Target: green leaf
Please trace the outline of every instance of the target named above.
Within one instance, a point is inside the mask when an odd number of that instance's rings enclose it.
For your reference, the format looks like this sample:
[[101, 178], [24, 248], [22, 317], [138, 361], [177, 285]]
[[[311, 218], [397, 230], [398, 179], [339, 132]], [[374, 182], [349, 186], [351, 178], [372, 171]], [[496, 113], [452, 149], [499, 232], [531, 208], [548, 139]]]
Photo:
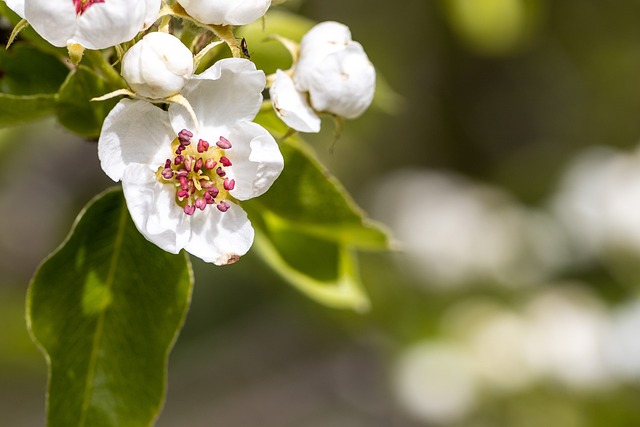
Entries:
[[[285, 167], [281, 175], [268, 192], [260, 197], [243, 203], [256, 230], [255, 248], [257, 252], [270, 266], [295, 287], [317, 301], [336, 308], [350, 308], [361, 312], [369, 306], [358, 272], [358, 265], [355, 249], [370, 249], [383, 250], [388, 248], [389, 240], [384, 230], [378, 225], [369, 220], [356, 205], [336, 178], [330, 175], [301, 140], [295, 137], [289, 137], [279, 142], [285, 161]], [[283, 128], [268, 114], [261, 114], [258, 121], [277, 135]]]
[[56, 93], [68, 73], [68, 69], [55, 57], [22, 43], [14, 46], [10, 51], [0, 50], [0, 127], [11, 126], [42, 118], [54, 114], [57, 97]]
[[359, 312], [366, 311], [370, 306], [360, 278], [356, 253], [352, 248], [321, 239], [285, 227], [279, 228], [270, 228], [259, 221], [254, 221], [256, 231], [254, 248], [259, 256], [284, 279], [297, 289], [316, 301], [331, 307], [352, 309]]
[[25, 95], [25, 96], [0, 93], [0, 127], [10, 126], [45, 117], [51, 114], [55, 111], [56, 101], [56, 94], [32, 95]]
[[121, 191], [111, 190], [94, 199], [79, 216], [70, 235], [61, 247], [40, 266], [30, 285], [27, 298], [27, 321], [32, 338], [44, 353], [49, 366], [47, 417], [48, 427], [128, 427], [151, 426], [159, 413], [165, 396], [168, 354], [181, 328], [190, 302], [192, 286], [191, 266], [187, 257], [166, 253], [142, 237], [130, 219]]
[[[387, 235], [381, 226], [368, 219], [362, 210], [358, 207], [338, 180], [323, 167], [308, 147], [298, 137], [289, 137], [279, 142], [285, 161], [285, 167], [283, 172], [266, 194], [257, 199], [245, 202], [261, 212], [268, 222], [286, 222], [288, 227], [314, 236], [338, 243], [363, 249], [384, 250], [388, 248], [389, 242]], [[265, 118], [258, 119], [266, 128], [270, 128]]]
[[68, 76], [60, 89], [57, 107], [57, 118], [62, 125], [73, 132], [89, 138], [95, 138], [99, 136], [103, 121], [109, 112], [117, 103], [117, 99], [112, 99], [105, 101], [91, 101], [92, 98], [101, 96], [120, 88], [110, 83], [103, 77], [84, 65], [80, 65]]
[[37, 49], [24, 43], [14, 44], [9, 50], [0, 49], [0, 92], [21, 95], [52, 94], [57, 93], [69, 72], [68, 68], [55, 56], [44, 53]]

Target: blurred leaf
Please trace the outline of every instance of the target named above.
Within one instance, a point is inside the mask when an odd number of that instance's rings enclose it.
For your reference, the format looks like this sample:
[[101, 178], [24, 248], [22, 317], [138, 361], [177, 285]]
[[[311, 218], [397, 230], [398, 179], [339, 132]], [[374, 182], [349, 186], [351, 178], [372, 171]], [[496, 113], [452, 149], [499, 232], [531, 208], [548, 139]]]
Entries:
[[54, 114], [56, 103], [56, 93], [64, 80], [69, 70], [55, 57], [23, 44], [13, 46], [10, 51], [0, 50], [0, 113], [0, 127], [12, 126], [45, 117]]
[[0, 88], [3, 93], [23, 95], [50, 94], [57, 93], [70, 70], [56, 57], [42, 52], [35, 48], [22, 43], [14, 44], [9, 50], [0, 50]]
[[98, 426], [150, 426], [160, 412], [166, 388], [166, 370], [168, 354], [183, 323], [191, 297], [192, 279], [188, 258], [164, 252], [141, 236], [131, 221], [121, 192], [112, 190], [104, 193], [92, 201], [79, 216], [70, 235], [63, 245], [40, 266], [30, 286], [27, 299], [27, 319], [32, 336], [45, 355], [49, 366], [47, 418], [49, 427]]
[[278, 35], [299, 42], [304, 34], [316, 23], [304, 17], [280, 10], [275, 10], [268, 13], [265, 18], [265, 27], [263, 31], [263, 25], [261, 20], [242, 27], [238, 31], [238, 36], [245, 38], [252, 61], [256, 64], [257, 68], [264, 70], [268, 74], [275, 73], [276, 69], [288, 69], [291, 65], [291, 56], [282, 44], [274, 39], [270, 38], [271, 35]]
[[41, 118], [54, 113], [56, 102], [56, 94], [32, 95], [27, 95], [23, 96], [6, 94], [0, 93], [0, 127], [10, 126]]
[[60, 89], [57, 108], [57, 117], [60, 123], [68, 129], [76, 133], [89, 138], [98, 138], [104, 119], [117, 102], [116, 98], [105, 101], [90, 101], [93, 97], [98, 97], [120, 88], [114, 84], [110, 84], [107, 80], [86, 66], [80, 65], [68, 76]]

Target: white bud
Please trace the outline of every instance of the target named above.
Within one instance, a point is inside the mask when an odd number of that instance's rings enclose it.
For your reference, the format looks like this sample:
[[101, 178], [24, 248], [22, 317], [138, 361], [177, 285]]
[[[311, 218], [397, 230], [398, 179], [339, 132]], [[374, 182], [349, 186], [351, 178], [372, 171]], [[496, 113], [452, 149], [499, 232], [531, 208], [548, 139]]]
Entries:
[[167, 98], [180, 92], [193, 73], [193, 56], [190, 50], [177, 38], [169, 34], [160, 32], [151, 32], [127, 51], [123, 58], [122, 69], [122, 74], [132, 90], [142, 96], [154, 99]]
[[288, 126], [293, 129], [303, 132], [316, 133], [320, 131], [320, 118], [308, 104], [304, 94], [297, 91], [291, 78], [284, 72], [278, 69], [274, 80], [270, 89], [270, 97], [275, 111], [279, 118]]
[[321, 23], [312, 28], [302, 39], [300, 47], [300, 56], [294, 74], [294, 81], [298, 90], [309, 93], [311, 105], [316, 111], [332, 113], [350, 119], [360, 116], [369, 106], [372, 102], [375, 90], [375, 70], [360, 44], [352, 40], [350, 31], [345, 25], [332, 21]]
[[186, 11], [191, 16], [201, 22], [206, 24], [225, 25], [243, 25], [248, 24], [262, 17], [267, 11], [271, 4], [271, 0], [178, 0], [178, 2]]

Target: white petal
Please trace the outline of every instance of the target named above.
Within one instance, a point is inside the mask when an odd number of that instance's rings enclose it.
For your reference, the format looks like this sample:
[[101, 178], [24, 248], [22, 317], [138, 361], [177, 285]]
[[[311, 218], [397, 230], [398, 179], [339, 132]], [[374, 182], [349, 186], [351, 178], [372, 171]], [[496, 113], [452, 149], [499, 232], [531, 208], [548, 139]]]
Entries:
[[157, 19], [161, 6], [161, 0], [145, 0], [146, 8], [146, 12], [144, 20], [144, 29], [146, 29], [152, 25]]
[[321, 123], [319, 116], [313, 110], [309, 105], [304, 94], [298, 91], [289, 75], [280, 70], [277, 70], [275, 79], [270, 89], [270, 95], [273, 106], [276, 113], [285, 124], [291, 128], [301, 132], [319, 132]]
[[[253, 62], [239, 58], [227, 58], [217, 62], [203, 73], [194, 76], [183, 90], [182, 94], [189, 102], [196, 114], [200, 123], [200, 133], [207, 135], [212, 134], [213, 138], [217, 138], [222, 134], [227, 135], [230, 127], [239, 120], [252, 120], [257, 114], [262, 103], [262, 92], [266, 83], [264, 72], [256, 69]], [[176, 104], [172, 104], [169, 109], [172, 124], [176, 133], [183, 129], [193, 129], [192, 121], [184, 108]]]
[[25, 4], [25, 0], [5, 0], [5, 2], [10, 9], [12, 10], [22, 18], [26, 17], [25, 16], [25, 10], [24, 12], [25, 7], [24, 2]]
[[203, 211], [197, 211], [190, 217], [191, 225], [191, 238], [184, 248], [190, 253], [206, 262], [211, 262], [217, 265], [225, 265], [234, 262], [248, 251], [253, 243], [254, 231], [248, 219], [246, 212], [237, 204], [229, 203], [230, 207], [227, 212], [221, 212], [213, 206], [209, 206]]
[[230, 137], [233, 144], [232, 149], [226, 150], [226, 154], [233, 164], [228, 170], [228, 177], [235, 180], [236, 184], [235, 188], [229, 193], [239, 200], [246, 200], [260, 195], [267, 191], [283, 170], [284, 162], [277, 143], [271, 135], [261, 126], [255, 123], [245, 121], [237, 124]]
[[133, 163], [127, 166], [122, 177], [122, 186], [128, 208], [134, 223], [144, 237], [164, 250], [173, 253], [178, 253], [186, 244], [190, 236], [189, 218], [175, 200], [175, 189], [174, 185], [160, 183], [157, 178], [154, 169], [148, 165]]
[[165, 159], [172, 157], [170, 144], [174, 137], [174, 133], [170, 126], [167, 113], [154, 105], [143, 101], [123, 99], [114, 107], [105, 119], [98, 143], [98, 155], [103, 169], [108, 176], [115, 181], [120, 180], [127, 165], [131, 163], [140, 163], [153, 165], [156, 169], [164, 164]]
[[308, 31], [301, 40], [299, 61], [296, 65], [296, 74], [299, 74], [296, 79], [296, 85], [298, 89], [304, 92], [309, 90], [309, 84], [306, 79], [306, 69], [313, 70], [324, 61], [327, 56], [343, 49], [352, 43], [351, 33], [348, 27], [342, 24], [331, 21], [327, 21], [318, 24]]
[[345, 48], [329, 55], [312, 69], [297, 69], [296, 79], [304, 74], [310, 97], [311, 104], [316, 111], [323, 112], [329, 112], [347, 118], [355, 118], [362, 114], [371, 104], [375, 91], [375, 70], [360, 44], [356, 42], [352, 42]]
[[30, 0], [24, 2], [24, 9], [25, 17], [36, 32], [51, 44], [58, 47], [66, 47], [69, 39], [76, 33], [77, 25], [75, 7], [71, 0]]
[[213, 1], [209, 0], [177, 0], [183, 6], [187, 13], [202, 23], [221, 25], [243, 25], [248, 24], [258, 19], [264, 15], [271, 4], [271, 0], [217, 0]]
[[126, 0], [108, 0], [103, 3], [94, 3], [77, 17], [78, 29], [68, 43], [77, 43], [89, 49], [103, 49], [132, 39], [137, 33], [143, 29], [147, 11], [145, 2]]
[[151, 32], [127, 51], [122, 60], [122, 74], [132, 90], [143, 96], [156, 99], [165, 98], [179, 93], [193, 73], [193, 56], [191, 52], [179, 39], [172, 35], [160, 32]]

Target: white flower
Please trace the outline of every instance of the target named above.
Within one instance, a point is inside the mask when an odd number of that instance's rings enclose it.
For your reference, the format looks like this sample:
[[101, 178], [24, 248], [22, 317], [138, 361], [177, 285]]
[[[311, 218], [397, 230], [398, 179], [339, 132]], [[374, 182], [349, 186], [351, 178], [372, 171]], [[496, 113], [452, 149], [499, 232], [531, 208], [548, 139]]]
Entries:
[[511, 286], [534, 283], [549, 274], [563, 258], [562, 247], [557, 239], [557, 231], [552, 221], [540, 212], [529, 209], [519, 204], [501, 189], [473, 182], [459, 175], [427, 170], [400, 170], [381, 177], [379, 181], [372, 183], [374, 201], [373, 213], [389, 225], [405, 250], [398, 260], [407, 264], [426, 285], [445, 288], [487, 282]]
[[473, 361], [462, 347], [453, 343], [433, 341], [424, 341], [410, 347], [400, 354], [395, 366], [393, 382], [394, 390], [401, 405], [411, 414], [417, 418], [426, 421], [428, 425], [444, 425], [461, 422], [471, 412], [477, 403], [479, 387], [477, 376], [473, 368]]
[[190, 16], [205, 24], [226, 25], [243, 25], [248, 24], [262, 17], [267, 11], [271, 4], [271, 0], [178, 0], [178, 2]]
[[54, 46], [61, 47], [77, 44], [89, 49], [103, 49], [130, 40], [140, 31], [149, 26], [156, 20], [160, 7], [160, 0], [133, 1], [129, 0], [11, 0], [6, 3], [10, 8], [27, 20], [37, 33]]
[[635, 255], [640, 254], [640, 217], [638, 213], [640, 209], [640, 147], [634, 153], [628, 153], [608, 147], [593, 147], [578, 156], [570, 165], [563, 178], [558, 192], [552, 201], [554, 211], [571, 238], [577, 258], [589, 258], [608, 255], [622, 251]]
[[262, 127], [252, 122], [260, 108], [265, 81], [264, 73], [256, 69], [251, 61], [230, 57], [220, 61], [200, 75], [194, 75], [181, 92], [193, 108], [199, 123], [194, 123], [191, 115], [180, 104], [173, 104], [165, 111], [143, 100], [121, 100], [105, 119], [98, 146], [99, 157], [104, 171], [114, 180], [121, 180], [129, 211], [136, 226], [146, 238], [168, 252], [176, 253], [183, 249], [207, 262], [223, 265], [234, 262], [250, 248], [255, 234], [246, 214], [236, 202], [261, 195], [268, 189], [283, 169], [283, 158], [273, 137]]
[[5, 0], [6, 5], [17, 14], [22, 18], [24, 18], [24, 6], [25, 0]]
[[172, 35], [160, 32], [151, 32], [127, 51], [122, 60], [122, 74], [133, 91], [142, 96], [155, 99], [166, 98], [179, 93], [193, 73], [194, 69], [193, 54], [179, 39]]
[[278, 115], [289, 127], [304, 132], [318, 132], [320, 128], [318, 113], [328, 113], [350, 119], [360, 116], [370, 105], [374, 97], [376, 76], [374, 68], [360, 44], [352, 40], [350, 31], [345, 25], [332, 21], [321, 23], [313, 27], [302, 39], [299, 58], [294, 68], [292, 77], [279, 70], [270, 91], [272, 102]]

